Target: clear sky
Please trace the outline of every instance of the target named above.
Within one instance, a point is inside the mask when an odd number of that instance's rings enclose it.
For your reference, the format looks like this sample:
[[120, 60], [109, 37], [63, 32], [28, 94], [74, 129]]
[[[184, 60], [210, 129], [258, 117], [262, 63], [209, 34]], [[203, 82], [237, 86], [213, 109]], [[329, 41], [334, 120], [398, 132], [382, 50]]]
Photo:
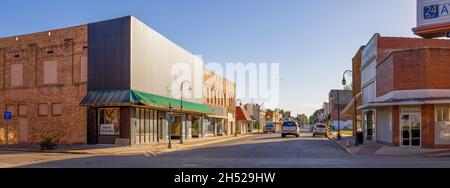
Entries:
[[205, 63], [212, 62], [225, 63], [230, 62], [253, 63], [280, 63], [282, 77], [280, 107], [298, 113], [310, 114], [316, 109], [320, 108], [322, 103], [326, 101], [330, 89], [341, 88], [342, 73], [351, 67], [351, 60], [360, 46], [366, 44], [375, 32], [387, 36], [399, 36], [414, 37], [411, 28], [416, 26], [416, 0], [410, 0], [41, 0], [37, 1], [23, 0], [1, 0], [0, 37], [11, 36], [88, 23], [129, 15], [133, 15], [154, 29], [190, 52], [203, 55]]

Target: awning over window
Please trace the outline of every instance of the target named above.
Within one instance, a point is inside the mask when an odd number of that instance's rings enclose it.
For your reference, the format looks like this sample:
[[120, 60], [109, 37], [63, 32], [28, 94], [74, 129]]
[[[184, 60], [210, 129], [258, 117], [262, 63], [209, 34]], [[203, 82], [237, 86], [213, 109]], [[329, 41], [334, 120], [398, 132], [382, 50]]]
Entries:
[[[151, 107], [164, 109], [168, 108], [169, 104], [172, 106], [174, 111], [179, 111], [181, 105], [181, 101], [176, 99], [160, 96], [139, 91], [131, 90], [102, 90], [100, 91], [90, 91], [83, 99], [80, 104], [84, 106], [115, 106], [138, 105], [145, 105]], [[185, 101], [183, 101], [183, 110], [189, 112], [202, 113], [207, 114], [211, 114], [212, 110], [208, 107], [204, 105]]]
[[252, 120], [250, 116], [247, 111], [243, 108], [239, 106], [237, 106], [236, 109], [236, 119], [239, 121], [252, 121]]

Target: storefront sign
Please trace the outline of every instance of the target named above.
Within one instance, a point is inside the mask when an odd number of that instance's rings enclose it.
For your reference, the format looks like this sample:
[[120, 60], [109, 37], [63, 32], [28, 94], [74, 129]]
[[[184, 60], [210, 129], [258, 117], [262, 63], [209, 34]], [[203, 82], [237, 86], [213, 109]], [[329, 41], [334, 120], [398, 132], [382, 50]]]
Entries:
[[101, 124], [100, 127], [100, 135], [115, 135], [114, 124]]
[[450, 23], [450, 0], [417, 0], [417, 23], [418, 27], [429, 25], [439, 24], [446, 23]]

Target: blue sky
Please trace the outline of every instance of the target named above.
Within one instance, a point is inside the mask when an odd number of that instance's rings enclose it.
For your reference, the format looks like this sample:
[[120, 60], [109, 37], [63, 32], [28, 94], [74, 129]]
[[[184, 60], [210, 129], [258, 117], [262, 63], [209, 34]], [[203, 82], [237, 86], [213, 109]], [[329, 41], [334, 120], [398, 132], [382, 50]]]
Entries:
[[226, 63], [230, 62], [253, 63], [280, 63], [282, 79], [280, 94], [280, 107], [298, 113], [310, 114], [326, 100], [330, 89], [341, 88], [342, 72], [351, 68], [351, 60], [360, 46], [366, 44], [373, 34], [378, 32], [386, 36], [397, 36], [414, 37], [411, 28], [416, 26], [416, 1], [410, 0], [265, 0], [64, 0], [41, 0], [37, 1], [21, 0], [1, 0], [2, 14], [0, 18], [0, 37], [11, 36], [82, 24], [129, 15], [134, 15], [151, 27], [190, 52], [203, 55], [205, 63], [211, 62]]

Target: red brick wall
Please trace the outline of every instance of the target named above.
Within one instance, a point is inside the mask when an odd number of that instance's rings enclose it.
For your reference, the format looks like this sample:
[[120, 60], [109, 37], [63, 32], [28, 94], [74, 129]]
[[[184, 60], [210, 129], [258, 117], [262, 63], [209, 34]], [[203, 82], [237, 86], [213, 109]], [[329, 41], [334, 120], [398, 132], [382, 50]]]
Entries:
[[430, 104], [426, 105], [422, 105], [422, 109], [421, 110], [422, 112], [421, 117], [421, 121], [422, 147], [424, 147], [429, 148], [434, 147], [435, 131], [434, 133], [435, 123], [435, 109], [433, 104]]
[[[28, 143], [35, 144], [39, 143], [44, 137], [55, 137], [60, 140], [60, 144], [74, 144], [78, 143], [83, 144], [87, 142], [87, 112], [85, 107], [80, 107], [79, 103], [86, 93], [87, 83], [80, 81], [81, 57], [87, 57], [87, 25], [79, 26], [51, 31], [51, 36], [46, 32], [32, 34], [19, 36], [16, 42], [16, 37], [0, 38], [0, 47], [5, 49], [0, 50], [0, 111], [2, 112], [6, 109], [6, 105], [12, 105], [16, 108], [13, 120], [10, 124], [10, 140], [14, 143], [19, 143], [20, 128], [19, 123], [20, 119], [26, 119], [28, 122]], [[46, 61], [52, 61], [56, 60], [58, 64], [58, 80], [57, 84], [47, 85], [43, 84], [43, 63]], [[19, 87], [12, 87], [10, 70], [11, 64], [22, 64], [24, 85]], [[38, 105], [42, 103], [49, 104], [49, 116], [38, 116]], [[52, 115], [51, 110], [52, 103], [62, 103], [62, 115]], [[19, 104], [27, 104], [27, 116], [18, 116], [17, 111]], [[0, 143], [5, 141], [5, 124], [3, 120], [0, 123]], [[47, 53], [52, 50], [54, 53]]]
[[450, 65], [450, 49], [434, 48], [422, 48], [420, 49], [412, 49], [393, 52], [391, 56], [387, 58], [377, 66], [377, 96], [381, 96], [391, 91], [398, 90], [429, 89], [450, 89]]
[[386, 94], [394, 89], [394, 84], [393, 77], [394, 79], [393, 70], [393, 56], [389, 56], [384, 62], [377, 67], [376, 74], [376, 92], [377, 96], [381, 96]]
[[450, 40], [431, 39], [413, 38], [391, 37], [380, 37], [378, 40], [378, 47], [377, 62], [380, 63], [394, 50], [399, 49], [403, 49], [416, 48], [428, 46], [429, 47], [450, 47]]
[[352, 87], [354, 97], [355, 96], [359, 93], [361, 92], [361, 67], [362, 51], [363, 47], [361, 47], [356, 54], [352, 61], [352, 66], [353, 82]]

